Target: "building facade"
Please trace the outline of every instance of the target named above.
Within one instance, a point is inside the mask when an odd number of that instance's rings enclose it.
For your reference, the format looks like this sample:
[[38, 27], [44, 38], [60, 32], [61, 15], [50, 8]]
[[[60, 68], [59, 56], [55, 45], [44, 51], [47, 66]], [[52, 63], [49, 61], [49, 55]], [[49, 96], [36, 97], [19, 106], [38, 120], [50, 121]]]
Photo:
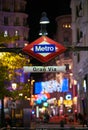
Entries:
[[[65, 51], [65, 52], [61, 54], [56, 57], [56, 65], [60, 66], [61, 65], [65, 65], [66, 67], [66, 73], [62, 74], [64, 76], [62, 77], [68, 78], [69, 82], [69, 92], [71, 92], [72, 96], [72, 103], [71, 105], [73, 113], [77, 110], [77, 92], [76, 88], [77, 90], [73, 76], [73, 62], [72, 53], [74, 52], [70, 51]], [[57, 28], [55, 40], [59, 43], [66, 47], [71, 46], [72, 46], [72, 32], [71, 25], [72, 19], [71, 15], [63, 15], [61, 16], [60, 16], [56, 18]]]
[[5, 38], [7, 36], [12, 36], [10, 37], [17, 36], [18, 36], [18, 40], [14, 43], [14, 41], [10, 41], [12, 42], [9, 44], [8, 43], [8, 47], [24, 47], [25, 44], [29, 42], [27, 41], [28, 39], [29, 28], [27, 22], [28, 15], [25, 13], [26, 1], [24, 0], [0, 0], [0, 33], [4, 33]]
[[[88, 105], [88, 95], [87, 97], [88, 91], [88, 51], [84, 51], [84, 50], [82, 51], [74, 52], [73, 57], [73, 64], [74, 72], [73, 70], [75, 80], [77, 81], [78, 91], [78, 112], [80, 112], [84, 114], [85, 113], [87, 113], [88, 115], [88, 109], [87, 111]], [[88, 0], [71, 0], [71, 4], [70, 7], [71, 5], [72, 19], [72, 40], [73, 46], [86, 46], [84, 47], [88, 46]]]
[[[72, 37], [71, 22], [71, 15], [62, 15], [64, 16], [60, 16], [56, 18], [57, 28], [55, 39], [56, 41], [66, 47], [69, 46], [73, 45], [72, 44]], [[65, 52], [60, 55], [58, 55], [56, 59], [57, 65], [59, 65], [58, 62], [58, 60], [60, 60], [59, 63], [62, 65], [66, 65], [67, 67], [67, 68], [72, 70], [73, 66], [72, 65], [72, 53], [73, 52], [67, 51]]]

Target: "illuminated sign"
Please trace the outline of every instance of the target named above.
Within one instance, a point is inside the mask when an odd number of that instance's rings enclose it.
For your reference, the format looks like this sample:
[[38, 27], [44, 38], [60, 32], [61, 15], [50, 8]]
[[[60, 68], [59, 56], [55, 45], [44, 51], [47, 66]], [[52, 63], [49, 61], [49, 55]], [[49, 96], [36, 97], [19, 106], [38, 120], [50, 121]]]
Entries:
[[65, 96], [66, 100], [72, 100], [72, 94], [70, 93]]
[[39, 94], [45, 92], [50, 93], [57, 92], [55, 91], [60, 92], [67, 92], [69, 88], [69, 82], [67, 78], [63, 78], [61, 83], [57, 83], [59, 82], [55, 80], [51, 80], [42, 82], [35, 82], [34, 85], [34, 94]]
[[40, 72], [66, 72], [66, 66], [24, 66], [23, 69], [25, 73], [30, 72], [35, 72], [33, 73]]
[[46, 53], [55, 52], [55, 45], [51, 45], [53, 44], [49, 45], [34, 45], [34, 52], [37, 53]]
[[23, 50], [24, 52], [39, 60], [41, 62], [45, 62], [43, 63], [47, 62], [56, 56], [62, 53], [67, 49], [59, 43], [51, 39], [46, 36], [42, 36], [30, 44], [24, 47]]

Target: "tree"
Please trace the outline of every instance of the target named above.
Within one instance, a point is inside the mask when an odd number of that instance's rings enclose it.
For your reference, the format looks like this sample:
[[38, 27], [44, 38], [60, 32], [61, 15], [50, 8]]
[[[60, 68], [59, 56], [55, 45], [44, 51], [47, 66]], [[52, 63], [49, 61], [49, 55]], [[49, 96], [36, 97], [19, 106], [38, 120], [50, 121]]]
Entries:
[[30, 61], [27, 57], [23, 56], [22, 57], [14, 53], [8, 53], [2, 52], [4, 53], [0, 53], [0, 96], [2, 104], [1, 113], [1, 124], [3, 127], [4, 123], [4, 96], [6, 95], [10, 95], [11, 93], [7, 90], [6, 86], [7, 87], [5, 83], [6, 81], [10, 81], [13, 80], [16, 74], [16, 71], [15, 70], [22, 68], [24, 67], [22, 66], [29, 64], [30, 62]]
[[7, 68], [8, 67], [4, 66], [0, 63], [0, 95], [2, 107], [1, 108], [1, 126], [3, 126], [4, 122], [4, 96], [6, 92], [8, 95], [8, 91], [5, 89], [4, 85], [4, 81], [6, 78], [6, 81], [8, 77]]

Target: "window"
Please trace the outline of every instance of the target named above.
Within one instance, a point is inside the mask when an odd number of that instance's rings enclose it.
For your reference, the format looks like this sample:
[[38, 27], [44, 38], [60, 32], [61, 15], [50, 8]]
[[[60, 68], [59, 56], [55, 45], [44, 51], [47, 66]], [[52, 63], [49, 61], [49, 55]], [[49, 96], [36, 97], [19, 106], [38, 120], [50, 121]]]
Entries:
[[4, 37], [7, 37], [8, 35], [8, 31], [6, 29], [4, 32]]
[[80, 2], [79, 6], [79, 10], [82, 10], [82, 2]]
[[80, 53], [77, 53], [77, 62], [80, 62]]
[[82, 15], [82, 2], [80, 2], [80, 4], [76, 6], [76, 15], [77, 17], [81, 17]]
[[3, 5], [3, 7], [2, 7], [4, 11], [10, 11], [10, 2], [6, 0], [4, 0]]
[[78, 6], [76, 6], [76, 17], [80, 16], [79, 15]]
[[4, 17], [4, 25], [8, 25], [8, 17]]
[[79, 43], [80, 37], [80, 33], [78, 28], [77, 30], [77, 43]]
[[80, 38], [84, 37], [83, 36], [83, 32], [81, 30], [80, 32]]
[[15, 0], [14, 3], [14, 10], [15, 12], [19, 11], [19, 5], [17, 1]]
[[27, 23], [26, 19], [24, 17], [23, 19], [23, 25], [24, 27]]
[[69, 40], [68, 36], [64, 36], [63, 39], [63, 44], [67, 46], [68, 44], [69, 46]]
[[22, 1], [20, 4], [21, 11], [23, 11], [24, 13], [25, 9], [25, 5]]
[[65, 64], [67, 72], [69, 69], [69, 64]]
[[18, 37], [19, 33], [16, 29], [15, 34], [16, 37], [17, 35]]
[[81, 38], [83, 37], [83, 32], [78, 29], [77, 30], [77, 43], [79, 43]]
[[15, 24], [15, 26], [19, 26], [20, 25], [19, 21], [19, 17], [16, 17]]

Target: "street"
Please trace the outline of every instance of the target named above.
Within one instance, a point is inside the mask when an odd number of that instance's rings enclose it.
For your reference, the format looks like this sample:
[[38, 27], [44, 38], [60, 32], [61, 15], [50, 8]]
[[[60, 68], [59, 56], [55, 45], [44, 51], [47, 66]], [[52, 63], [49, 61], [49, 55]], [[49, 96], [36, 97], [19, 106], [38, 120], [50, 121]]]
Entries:
[[60, 127], [60, 124], [46, 124], [42, 123], [44, 124], [36, 124], [36, 130], [41, 130], [41, 129], [45, 130], [50, 129], [64, 129], [62, 130], [67, 129], [67, 130], [71, 129], [72, 130], [74, 128], [80, 130], [80, 129], [83, 130], [88, 130], [88, 127], [85, 126], [84, 128], [82, 125], [76, 124], [65, 124], [63, 128]]
[[30, 126], [32, 127], [13, 127], [9, 128], [9, 129], [5, 127], [0, 129], [1, 130], [88, 130], [88, 127], [84, 126], [86, 127], [82, 127], [82, 125], [74, 124], [76, 125], [72, 124], [74, 125], [70, 124], [67, 124], [63, 126], [65, 127], [60, 127], [60, 125], [58, 124], [53, 124], [41, 123], [34, 124], [36, 123], [34, 123]]

